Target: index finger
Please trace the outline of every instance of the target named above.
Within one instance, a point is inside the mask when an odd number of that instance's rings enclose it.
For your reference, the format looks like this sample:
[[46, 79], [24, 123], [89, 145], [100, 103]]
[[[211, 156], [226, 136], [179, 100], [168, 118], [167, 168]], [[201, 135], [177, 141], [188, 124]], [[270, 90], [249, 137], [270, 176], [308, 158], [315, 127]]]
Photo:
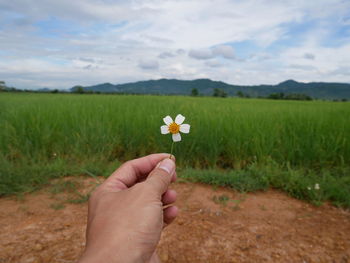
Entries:
[[166, 158], [169, 158], [169, 154], [165, 153], [160, 153], [158, 154], [153, 154], [143, 157], [129, 161], [125, 163], [119, 168], [106, 180], [106, 184], [107, 184], [115, 190], [117, 188], [121, 190], [128, 188], [132, 186], [146, 177], [156, 166], [159, 162]]

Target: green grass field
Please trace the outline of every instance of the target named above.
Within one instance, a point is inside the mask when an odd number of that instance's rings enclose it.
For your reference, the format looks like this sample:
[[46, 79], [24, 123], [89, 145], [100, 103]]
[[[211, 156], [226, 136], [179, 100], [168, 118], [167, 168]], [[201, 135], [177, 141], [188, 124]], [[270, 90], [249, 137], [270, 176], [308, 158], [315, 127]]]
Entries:
[[[243, 191], [266, 189], [270, 187], [276, 187], [284, 190], [296, 197], [317, 202], [329, 200], [339, 205], [350, 207], [350, 103], [283, 101], [253, 99], [159, 96], [78, 95], [68, 94], [18, 94], [0, 93], [0, 195], [32, 191], [47, 183], [49, 179], [69, 175], [85, 174], [90, 175], [107, 175], [122, 162], [129, 159], [156, 152], [169, 152], [172, 143], [170, 135], [160, 135], [161, 119], [167, 115], [174, 117], [179, 113], [183, 114], [186, 118], [185, 122], [191, 124], [191, 132], [182, 136], [183, 140], [175, 144], [174, 151], [182, 178], [219, 185], [225, 185]], [[317, 191], [306, 188], [320, 182], [321, 189]]]

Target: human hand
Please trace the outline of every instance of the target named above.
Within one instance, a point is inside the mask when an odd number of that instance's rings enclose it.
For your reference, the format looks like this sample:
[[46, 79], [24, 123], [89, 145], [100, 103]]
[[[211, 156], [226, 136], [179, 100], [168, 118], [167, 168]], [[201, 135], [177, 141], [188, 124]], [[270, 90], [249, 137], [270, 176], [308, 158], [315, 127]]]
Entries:
[[[159, 260], [155, 253], [155, 250], [160, 238], [161, 232], [164, 226], [171, 223], [177, 215], [179, 208], [170, 205], [176, 201], [176, 192], [168, 189], [169, 184], [176, 179], [175, 164], [174, 159], [170, 159], [168, 154], [154, 154], [127, 162], [118, 169], [102, 184], [94, 191], [89, 200], [89, 207], [86, 237], [86, 248], [78, 263], [90, 263], [104, 262], [108, 263], [121, 262], [125, 263], [134, 262], [154, 262]], [[171, 206], [164, 208], [167, 204]]]

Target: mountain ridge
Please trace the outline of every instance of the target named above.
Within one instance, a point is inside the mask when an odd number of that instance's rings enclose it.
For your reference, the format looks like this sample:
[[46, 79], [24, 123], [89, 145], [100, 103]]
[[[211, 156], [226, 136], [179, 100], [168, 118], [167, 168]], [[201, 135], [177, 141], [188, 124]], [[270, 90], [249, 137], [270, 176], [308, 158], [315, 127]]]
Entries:
[[161, 78], [163, 79], [151, 80], [146, 80], [121, 84], [102, 83], [96, 85], [81, 87], [83, 86], [75, 86], [69, 90], [74, 93], [78, 87], [84, 88], [84, 91], [108, 93], [152, 94], [171, 95], [190, 95], [192, 90], [193, 89], [197, 89], [199, 94], [209, 96], [213, 95], [213, 90], [217, 88], [225, 91], [230, 96], [236, 96], [239, 91], [252, 97], [267, 96], [273, 93], [296, 94], [305, 94], [314, 98], [323, 99], [350, 99], [350, 83], [319, 82], [310, 82], [308, 83], [300, 82], [290, 79], [279, 83], [275, 85], [261, 84], [263, 85], [238, 85], [230, 84], [220, 81], [214, 81], [210, 79], [205, 79], [183, 80]]

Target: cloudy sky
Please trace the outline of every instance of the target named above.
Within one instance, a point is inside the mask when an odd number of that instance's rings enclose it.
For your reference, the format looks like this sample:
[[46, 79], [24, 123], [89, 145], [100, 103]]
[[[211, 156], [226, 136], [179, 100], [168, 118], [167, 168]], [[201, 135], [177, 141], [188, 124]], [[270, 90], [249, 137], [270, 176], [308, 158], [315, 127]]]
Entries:
[[315, 81], [350, 82], [350, 0], [344, 0], [195, 0], [0, 0], [0, 80], [4, 80], [9, 85], [21, 88], [69, 88], [76, 84], [91, 85], [105, 82], [120, 83], [142, 80], [165, 78], [187, 79], [208, 78], [234, 84], [273, 84], [289, 79], [308, 82]]

